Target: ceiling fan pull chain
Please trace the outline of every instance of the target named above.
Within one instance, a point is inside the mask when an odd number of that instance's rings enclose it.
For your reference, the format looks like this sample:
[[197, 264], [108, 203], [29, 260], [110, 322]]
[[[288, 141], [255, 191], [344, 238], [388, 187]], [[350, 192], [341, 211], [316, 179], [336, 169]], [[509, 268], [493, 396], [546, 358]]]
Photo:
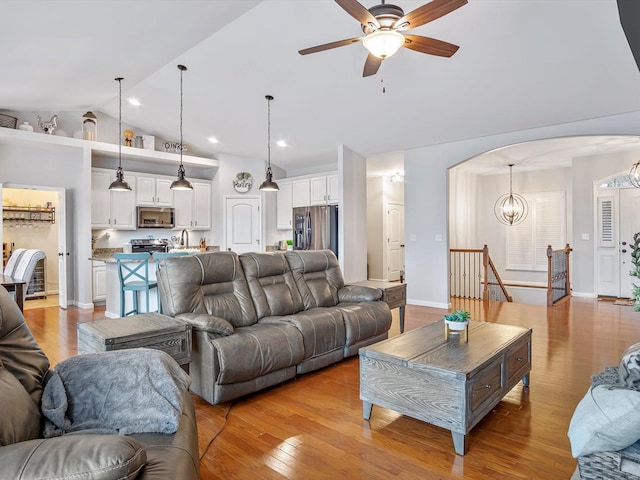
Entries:
[[383, 94], [386, 93], [386, 87], [384, 83], [384, 77], [385, 63], [383, 60], [382, 65], [382, 72], [380, 81], [382, 85], [382, 92]]

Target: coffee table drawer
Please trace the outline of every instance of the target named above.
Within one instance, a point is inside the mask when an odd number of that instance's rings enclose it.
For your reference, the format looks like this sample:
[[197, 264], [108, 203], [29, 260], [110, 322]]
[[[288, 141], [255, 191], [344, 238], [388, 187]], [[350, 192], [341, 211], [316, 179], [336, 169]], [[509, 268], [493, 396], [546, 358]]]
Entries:
[[501, 381], [502, 363], [498, 362], [491, 365], [480, 372], [472, 379], [472, 383], [470, 387], [470, 405], [472, 413], [485, 401], [501, 390]]
[[507, 354], [507, 384], [517, 383], [523, 375], [524, 376], [530, 369], [530, 344], [528, 340], [510, 350]]

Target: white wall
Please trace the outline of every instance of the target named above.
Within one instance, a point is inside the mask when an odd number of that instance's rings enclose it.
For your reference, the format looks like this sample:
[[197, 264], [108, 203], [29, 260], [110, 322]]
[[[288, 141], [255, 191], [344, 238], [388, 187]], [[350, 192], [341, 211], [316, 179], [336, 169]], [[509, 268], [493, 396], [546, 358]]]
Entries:
[[[593, 119], [507, 133], [413, 149], [405, 152], [405, 209], [407, 242], [406, 253], [406, 270], [408, 303], [434, 306], [444, 308], [448, 306], [448, 238], [447, 229], [448, 169], [475, 156], [493, 149], [521, 142], [562, 136], [616, 134], [637, 135], [637, 127], [640, 123], [640, 111]], [[582, 228], [574, 224], [574, 231], [581, 232]], [[574, 279], [574, 289], [585, 288], [576, 284]]]
[[339, 259], [345, 282], [350, 283], [365, 280], [367, 275], [366, 267], [367, 259], [366, 178], [366, 159], [342, 145], [338, 149], [339, 188], [342, 208], [339, 212]]

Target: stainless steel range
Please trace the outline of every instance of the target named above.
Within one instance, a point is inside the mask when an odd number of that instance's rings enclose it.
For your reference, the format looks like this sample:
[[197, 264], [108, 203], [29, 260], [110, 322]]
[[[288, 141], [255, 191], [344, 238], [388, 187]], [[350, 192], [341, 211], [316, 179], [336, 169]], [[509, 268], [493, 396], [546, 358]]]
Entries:
[[132, 248], [132, 253], [136, 253], [147, 252], [151, 253], [156, 252], [168, 252], [169, 239], [133, 239], [130, 241]]

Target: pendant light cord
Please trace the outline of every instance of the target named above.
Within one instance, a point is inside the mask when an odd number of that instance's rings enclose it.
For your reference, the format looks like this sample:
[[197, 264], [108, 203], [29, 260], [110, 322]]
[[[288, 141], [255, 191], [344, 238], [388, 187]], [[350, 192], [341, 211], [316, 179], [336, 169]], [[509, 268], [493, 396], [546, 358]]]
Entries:
[[183, 153], [183, 73], [186, 67], [179, 65], [178, 67], [180, 70], [180, 147], [179, 145], [180, 151], [180, 167], [183, 168], [183, 157], [182, 159]]
[[271, 117], [270, 108], [271, 100], [274, 98], [271, 96], [267, 96], [268, 104], [268, 170], [271, 171], [270, 163], [271, 149]]
[[119, 155], [119, 169], [121, 169], [121, 161], [122, 157], [121, 153], [122, 139], [122, 103], [121, 82], [124, 78], [119, 77], [115, 79], [119, 82], [119, 131], [118, 135]]

